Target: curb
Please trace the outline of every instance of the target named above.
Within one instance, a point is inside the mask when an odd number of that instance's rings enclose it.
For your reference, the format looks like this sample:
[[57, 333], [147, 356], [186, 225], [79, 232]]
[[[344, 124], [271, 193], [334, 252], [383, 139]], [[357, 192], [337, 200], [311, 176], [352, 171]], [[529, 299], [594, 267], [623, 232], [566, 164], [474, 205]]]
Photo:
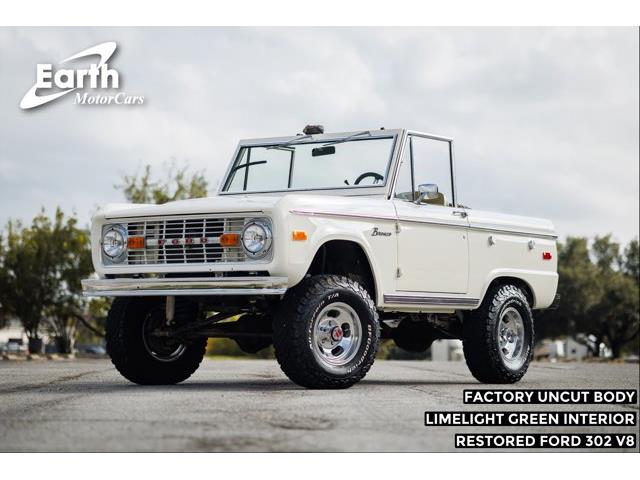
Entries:
[[47, 355], [35, 354], [19, 355], [3, 353], [1, 357], [1, 361], [48, 361], [76, 360], [76, 354], [45, 354]]

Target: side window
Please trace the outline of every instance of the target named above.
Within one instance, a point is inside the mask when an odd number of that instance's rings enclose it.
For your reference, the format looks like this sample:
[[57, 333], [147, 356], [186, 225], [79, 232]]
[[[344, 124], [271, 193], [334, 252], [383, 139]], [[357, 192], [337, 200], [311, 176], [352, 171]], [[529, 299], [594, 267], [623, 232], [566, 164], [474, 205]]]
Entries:
[[400, 167], [398, 171], [398, 176], [396, 182], [395, 192], [394, 197], [401, 200], [410, 201], [414, 201], [414, 188], [412, 183], [411, 160], [408, 145], [404, 152]]
[[414, 136], [410, 137], [409, 149], [412, 153], [413, 157], [414, 181], [414, 189], [417, 191], [420, 185], [431, 184], [437, 184], [439, 195], [435, 198], [424, 201], [433, 205], [452, 206], [453, 198], [452, 191], [450, 149], [449, 142]]

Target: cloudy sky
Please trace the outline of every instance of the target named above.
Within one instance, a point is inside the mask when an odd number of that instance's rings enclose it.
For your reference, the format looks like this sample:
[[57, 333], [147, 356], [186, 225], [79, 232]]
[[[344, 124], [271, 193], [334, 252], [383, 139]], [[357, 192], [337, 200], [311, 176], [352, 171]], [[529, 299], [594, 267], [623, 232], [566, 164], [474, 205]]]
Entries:
[[[84, 224], [98, 204], [122, 200], [121, 193], [113, 188], [123, 173], [133, 173], [146, 162], [160, 167], [173, 159], [203, 170], [214, 191], [239, 138], [296, 134], [307, 123], [323, 123], [329, 131], [405, 127], [454, 137], [456, 142], [459, 197], [471, 207], [550, 218], [562, 236], [612, 233], [623, 242], [637, 235], [639, 214], [638, 29], [373, 28], [311, 29], [273, 28], [56, 28], [0, 28], [0, 225], [10, 218], [31, 219], [41, 206], [75, 211]], [[120, 91], [146, 97], [144, 106], [74, 106], [72, 95], [30, 112], [18, 109], [21, 98], [34, 83], [36, 63], [56, 63], [84, 49], [104, 41], [117, 41], [118, 51], [110, 65], [121, 73]]]

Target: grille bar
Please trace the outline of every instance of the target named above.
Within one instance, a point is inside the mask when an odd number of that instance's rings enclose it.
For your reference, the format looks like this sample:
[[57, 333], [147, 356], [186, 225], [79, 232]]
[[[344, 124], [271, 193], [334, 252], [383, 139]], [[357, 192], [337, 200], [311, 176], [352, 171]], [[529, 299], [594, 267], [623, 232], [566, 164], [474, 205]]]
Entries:
[[246, 260], [246, 256], [241, 246], [221, 248], [219, 238], [224, 233], [232, 233], [241, 234], [246, 218], [193, 218], [141, 221], [127, 223], [128, 236], [145, 236], [145, 247], [141, 249], [129, 249], [127, 255], [127, 264], [132, 265], [181, 264], [193, 264], [241, 262]]

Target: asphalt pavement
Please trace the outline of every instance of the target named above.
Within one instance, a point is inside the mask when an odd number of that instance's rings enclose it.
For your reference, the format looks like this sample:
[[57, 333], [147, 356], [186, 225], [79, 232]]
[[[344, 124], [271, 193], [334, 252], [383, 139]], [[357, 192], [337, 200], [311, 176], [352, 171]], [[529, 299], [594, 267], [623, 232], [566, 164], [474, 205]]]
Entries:
[[[522, 433], [559, 432], [577, 433], [600, 432], [637, 434], [638, 427], [424, 427], [424, 412], [428, 410], [484, 410], [519, 411], [530, 410], [617, 411], [638, 412], [638, 405], [531, 406], [463, 405], [462, 389], [487, 388], [472, 378], [463, 362], [397, 361], [377, 361], [365, 379], [351, 389], [328, 391], [306, 390], [290, 383], [273, 360], [221, 360], [205, 359], [199, 370], [187, 382], [174, 386], [144, 387], [129, 383], [117, 373], [108, 360], [0, 361], [0, 451], [93, 451], [302, 451], [306, 452], [327, 451], [454, 451], [454, 434], [464, 432], [494, 433], [508, 431]], [[499, 388], [638, 388], [640, 371], [638, 364], [534, 363], [520, 384]]]

